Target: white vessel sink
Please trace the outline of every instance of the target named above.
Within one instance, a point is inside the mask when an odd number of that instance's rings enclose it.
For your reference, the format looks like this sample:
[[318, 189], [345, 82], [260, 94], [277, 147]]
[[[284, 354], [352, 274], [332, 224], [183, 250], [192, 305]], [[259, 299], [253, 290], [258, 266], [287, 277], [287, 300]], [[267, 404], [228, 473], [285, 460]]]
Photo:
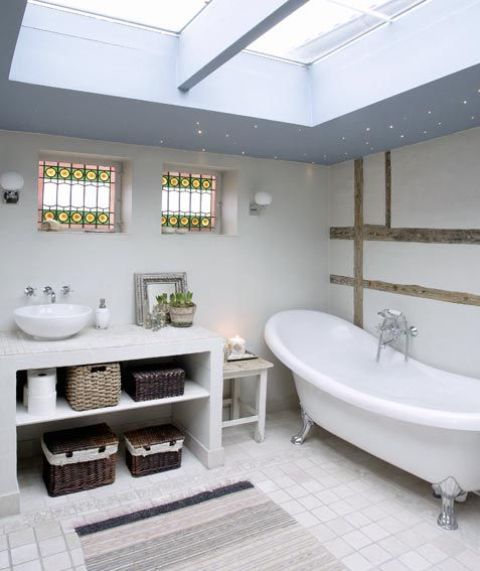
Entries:
[[34, 305], [17, 308], [14, 312], [14, 319], [17, 325], [22, 331], [39, 339], [52, 340], [67, 338], [79, 332], [89, 323], [92, 314], [92, 310], [89, 306], [70, 304], [47, 304], [43, 305]]

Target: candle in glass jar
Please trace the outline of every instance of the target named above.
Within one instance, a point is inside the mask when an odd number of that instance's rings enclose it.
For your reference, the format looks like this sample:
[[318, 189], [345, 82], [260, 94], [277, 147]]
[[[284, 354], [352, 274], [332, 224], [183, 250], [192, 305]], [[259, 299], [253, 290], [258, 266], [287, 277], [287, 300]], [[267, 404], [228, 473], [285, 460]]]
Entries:
[[238, 335], [229, 339], [228, 343], [230, 351], [230, 355], [235, 356], [241, 356], [245, 354], [245, 347], [246, 343], [244, 339]]

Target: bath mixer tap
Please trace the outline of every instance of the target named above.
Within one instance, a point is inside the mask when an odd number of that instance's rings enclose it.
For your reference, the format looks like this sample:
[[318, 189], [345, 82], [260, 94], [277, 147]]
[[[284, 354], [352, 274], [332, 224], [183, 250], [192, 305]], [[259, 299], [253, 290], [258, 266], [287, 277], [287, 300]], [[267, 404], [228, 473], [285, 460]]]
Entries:
[[392, 309], [385, 309], [377, 313], [382, 318], [382, 322], [378, 328], [380, 332], [376, 361], [379, 362], [382, 348], [393, 343], [394, 342], [404, 336], [405, 340], [404, 345], [404, 356], [406, 362], [409, 356], [409, 351], [410, 337], [414, 337], [418, 335], [417, 327], [409, 326], [405, 315], [400, 311]]
[[24, 293], [27, 297], [31, 297], [35, 295], [35, 288], [32, 287], [32, 286], [28, 286], [24, 288]]
[[50, 286], [46, 286], [43, 288], [43, 292], [44, 294], [49, 296], [50, 298], [51, 303], [55, 303], [56, 301], [56, 294], [52, 287]]

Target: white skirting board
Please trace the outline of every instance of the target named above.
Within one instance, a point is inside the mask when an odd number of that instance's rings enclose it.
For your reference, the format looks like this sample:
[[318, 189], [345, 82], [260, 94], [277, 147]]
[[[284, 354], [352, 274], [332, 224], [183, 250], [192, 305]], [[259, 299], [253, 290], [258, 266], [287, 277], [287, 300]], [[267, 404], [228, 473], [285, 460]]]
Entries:
[[198, 459], [209, 469], [218, 467], [224, 465], [224, 448], [222, 447], [215, 449], [209, 450], [190, 433], [188, 431], [184, 431], [186, 435], [185, 444]]

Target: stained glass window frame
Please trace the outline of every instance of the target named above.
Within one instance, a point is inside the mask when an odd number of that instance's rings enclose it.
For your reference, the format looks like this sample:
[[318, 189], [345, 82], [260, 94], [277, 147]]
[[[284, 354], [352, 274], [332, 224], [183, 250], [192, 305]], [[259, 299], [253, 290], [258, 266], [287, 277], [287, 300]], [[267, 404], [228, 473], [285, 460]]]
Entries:
[[[219, 190], [221, 177], [220, 173], [204, 169], [196, 169], [175, 167], [164, 170], [162, 177], [162, 202], [161, 223], [162, 233], [169, 233], [176, 232], [197, 234], [213, 234], [219, 232]], [[200, 207], [196, 209], [192, 207], [197, 201]], [[188, 200], [189, 207], [185, 209], [185, 204]], [[173, 194], [178, 193], [178, 197]]]
[[[49, 158], [39, 158], [38, 165], [38, 230], [42, 231], [51, 230], [48, 225], [48, 221], [55, 221], [64, 230], [76, 232], [112, 233], [121, 231], [121, 181], [122, 165], [113, 161], [94, 159]], [[50, 193], [55, 191], [55, 201], [48, 201], [47, 196], [46, 182], [55, 184], [55, 190], [50, 189]], [[99, 206], [99, 189], [104, 189], [108, 191], [106, 206]], [[83, 186], [81, 203], [76, 204], [73, 195], [75, 185], [77, 190]], [[64, 196], [60, 199], [61, 185], [67, 185], [69, 189], [69, 196], [67, 201]], [[94, 195], [95, 207], [87, 205], [87, 189]]]

